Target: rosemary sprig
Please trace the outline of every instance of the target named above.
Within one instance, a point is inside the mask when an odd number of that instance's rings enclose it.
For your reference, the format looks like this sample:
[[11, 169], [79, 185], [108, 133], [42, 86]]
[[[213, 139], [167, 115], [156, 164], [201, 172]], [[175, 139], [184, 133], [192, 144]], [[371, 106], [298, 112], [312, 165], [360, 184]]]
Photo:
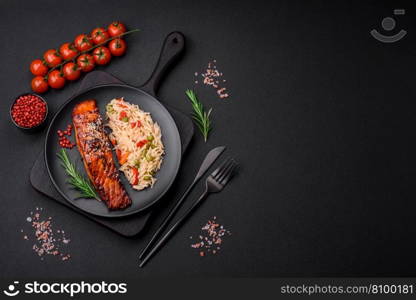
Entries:
[[212, 107], [206, 112], [203, 106], [203, 105], [198, 99], [194, 91], [189, 89], [187, 91], [186, 89], [186, 94], [191, 102], [194, 111], [192, 115], [192, 116], [196, 123], [204, 138], [205, 143], [208, 139], [208, 135], [212, 128], [211, 127], [210, 115], [212, 111]]
[[65, 171], [69, 177], [68, 183], [76, 189], [80, 191], [80, 197], [87, 198], [94, 198], [101, 201], [98, 195], [91, 184], [88, 179], [84, 178], [81, 174], [79, 174], [74, 165], [70, 161], [68, 157], [65, 149], [61, 149], [61, 153], [57, 153], [57, 155], [61, 161], [61, 165], [64, 167]]

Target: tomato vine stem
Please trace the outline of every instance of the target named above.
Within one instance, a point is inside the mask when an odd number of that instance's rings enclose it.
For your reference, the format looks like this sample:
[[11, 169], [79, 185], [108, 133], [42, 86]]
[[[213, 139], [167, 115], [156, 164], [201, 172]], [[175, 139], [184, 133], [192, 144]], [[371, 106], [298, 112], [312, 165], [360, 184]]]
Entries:
[[117, 36], [112, 37], [101, 43], [94, 46], [87, 50], [82, 51], [78, 53], [77, 54], [77, 55], [70, 59], [65, 60], [61, 63], [51, 68], [45, 76], [46, 81], [47, 80], [49, 75], [52, 71], [62, 67], [67, 63], [72, 61], [73, 62], [76, 64], [76, 59], [80, 56], [82, 55], [90, 52], [96, 48], [105, 45], [110, 41], [132, 33], [140, 31], [140, 29], [132, 29], [134, 30], [127, 31]]

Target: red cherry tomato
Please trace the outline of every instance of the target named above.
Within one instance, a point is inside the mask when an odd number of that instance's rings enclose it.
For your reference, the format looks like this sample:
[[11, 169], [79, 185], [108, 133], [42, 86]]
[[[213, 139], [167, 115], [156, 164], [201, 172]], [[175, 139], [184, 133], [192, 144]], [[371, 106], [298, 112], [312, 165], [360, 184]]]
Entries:
[[59, 89], [63, 87], [64, 87], [65, 83], [65, 78], [64, 78], [62, 73], [58, 70], [54, 70], [50, 72], [48, 78], [48, 82], [49, 86], [55, 89]]
[[31, 87], [34, 92], [40, 94], [46, 92], [48, 89], [48, 84], [44, 77], [42, 76], [37, 76], [33, 78], [31, 82]]
[[47, 64], [42, 61], [43, 60], [37, 59], [33, 61], [32, 61], [30, 66], [30, 70], [34, 76], [42, 76], [46, 75], [48, 71], [48, 67], [45, 65]]
[[51, 67], [53, 67], [60, 64], [62, 61], [62, 59], [55, 49], [50, 49], [45, 52], [43, 57], [44, 57], [45, 62]]
[[108, 47], [112, 55], [117, 56], [121, 56], [125, 54], [126, 50], [126, 43], [123, 39], [119, 38], [118, 38], [111, 41], [110, 42]]
[[83, 72], [88, 72], [94, 69], [95, 65], [93, 56], [89, 54], [83, 54], [79, 56], [77, 60], [77, 64]]
[[91, 37], [94, 44], [100, 44], [106, 41], [110, 38], [110, 36], [106, 29], [99, 27], [97, 28], [95, 28], [91, 33]]
[[106, 47], [102, 46], [99, 47], [94, 49], [93, 54], [94, 60], [96, 64], [101, 65], [105, 65], [109, 63], [111, 59], [111, 54], [110, 50]]
[[65, 43], [63, 44], [62, 44], [59, 50], [61, 57], [65, 60], [69, 60], [75, 57], [78, 53], [78, 52], [74, 44], [72, 43]]
[[108, 27], [108, 32], [112, 38], [119, 35], [125, 32], [126, 32], [126, 28], [124, 24], [120, 22], [116, 21], [114, 22], [112, 22]]
[[85, 34], [81, 34], [76, 37], [74, 42], [75, 46], [78, 50], [79, 51], [84, 51], [89, 50], [93, 45], [93, 41], [92, 43], [91, 37]]
[[76, 80], [80, 77], [81, 73], [81, 71], [77, 64], [76, 64], [72, 62], [69, 62], [64, 65], [63, 70], [64, 77], [68, 80], [72, 81]]

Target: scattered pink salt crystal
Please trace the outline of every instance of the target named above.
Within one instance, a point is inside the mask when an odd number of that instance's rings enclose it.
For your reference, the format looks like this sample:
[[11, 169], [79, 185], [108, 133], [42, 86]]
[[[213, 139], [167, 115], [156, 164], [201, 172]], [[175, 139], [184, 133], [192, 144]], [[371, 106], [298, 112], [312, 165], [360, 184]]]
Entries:
[[[210, 253], [215, 254], [219, 252], [220, 246], [223, 242], [225, 236], [231, 235], [231, 232], [225, 229], [224, 226], [216, 222], [216, 215], [212, 219], [208, 221], [201, 229], [201, 233], [199, 236], [200, 241], [193, 244], [191, 244], [191, 248], [198, 249], [205, 249], [206, 253]], [[205, 256], [205, 252], [201, 250], [199, 251], [200, 256]], [[211, 251], [212, 247], [216, 248]]]
[[[203, 79], [203, 84], [209, 86], [210, 86], [217, 90], [217, 93], [220, 99], [228, 98], [230, 94], [225, 92], [226, 88], [220, 85], [220, 81], [222, 81], [221, 84], [226, 82], [226, 80], [222, 79], [223, 73], [218, 71], [216, 64], [216, 60], [211, 61], [213, 62], [208, 62], [208, 64], [206, 70], [200, 74]], [[198, 77], [198, 72], [195, 72], [194, 75]], [[195, 81], [195, 84], [198, 84], [198, 81]]]
[[[26, 218], [26, 221], [30, 223], [33, 233], [33, 237], [34, 243], [32, 246], [32, 248], [35, 252], [42, 260], [45, 255], [59, 256], [63, 260], [68, 260], [71, 256], [68, 254], [64, 254], [60, 249], [63, 244], [67, 245], [70, 241], [70, 239], [65, 237], [65, 232], [59, 229], [55, 231], [53, 228], [52, 217], [42, 218], [40, 212], [43, 211], [43, 208], [36, 207], [36, 213], [30, 212], [30, 216]], [[24, 235], [22, 239], [29, 240], [29, 235]], [[56, 237], [57, 233], [61, 235], [61, 237]], [[20, 230], [23, 232], [23, 229]]]

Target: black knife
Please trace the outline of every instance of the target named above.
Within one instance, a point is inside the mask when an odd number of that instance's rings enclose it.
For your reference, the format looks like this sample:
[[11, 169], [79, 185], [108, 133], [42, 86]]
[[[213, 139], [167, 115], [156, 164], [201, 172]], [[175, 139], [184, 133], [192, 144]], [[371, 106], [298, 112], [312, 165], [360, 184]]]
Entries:
[[139, 255], [139, 259], [142, 259], [143, 257], [154, 243], [161, 233], [165, 228], [168, 223], [173, 217], [183, 202], [186, 197], [195, 185], [212, 165], [220, 155], [225, 149], [225, 146], [220, 146], [211, 150], [206, 156], [194, 180], [181, 197], [163, 221], [146, 246]]

